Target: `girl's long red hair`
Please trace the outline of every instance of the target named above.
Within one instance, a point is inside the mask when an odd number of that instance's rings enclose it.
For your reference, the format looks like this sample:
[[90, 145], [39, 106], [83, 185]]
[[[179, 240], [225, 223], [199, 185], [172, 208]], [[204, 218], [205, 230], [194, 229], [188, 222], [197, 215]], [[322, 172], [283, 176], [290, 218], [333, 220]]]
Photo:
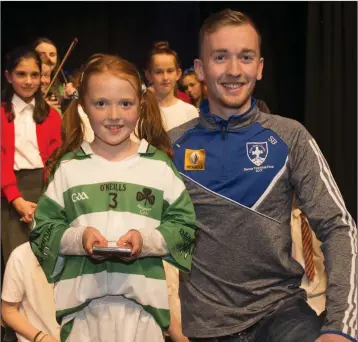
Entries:
[[137, 135], [139, 139], [146, 139], [148, 143], [165, 152], [168, 156], [173, 157], [173, 149], [169, 138], [163, 126], [160, 110], [154, 94], [149, 91], [142, 91], [142, 83], [139, 73], [134, 65], [118, 56], [101, 54], [94, 54], [87, 62], [82, 69], [79, 88], [79, 100], [73, 100], [64, 114], [62, 125], [63, 145], [56, 150], [48, 161], [47, 166], [46, 179], [49, 180], [55, 171], [56, 167], [65, 154], [76, 151], [81, 147], [84, 137], [82, 123], [78, 111], [78, 103], [84, 107], [83, 98], [86, 93], [89, 79], [94, 73], [111, 73], [127, 80], [135, 87], [139, 99], [142, 104], [140, 110]]

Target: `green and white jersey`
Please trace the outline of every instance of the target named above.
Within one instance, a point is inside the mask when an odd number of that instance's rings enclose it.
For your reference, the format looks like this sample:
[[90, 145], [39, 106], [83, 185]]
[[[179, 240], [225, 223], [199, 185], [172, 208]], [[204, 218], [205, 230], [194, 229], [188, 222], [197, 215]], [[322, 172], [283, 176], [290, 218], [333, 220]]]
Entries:
[[[166, 329], [170, 322], [167, 287], [161, 257], [148, 257], [129, 262], [118, 260], [97, 261], [88, 256], [75, 256], [59, 255], [60, 239], [69, 227], [95, 227], [110, 241], [116, 241], [129, 230], [142, 228], [160, 231], [166, 243], [170, 254], [164, 259], [184, 272], [189, 272], [191, 266], [192, 252], [196, 229], [194, 209], [188, 193], [176, 169], [168, 156], [142, 140], [137, 154], [118, 162], [110, 162], [93, 153], [88, 143], [84, 142], [80, 150], [65, 155], [37, 206], [30, 238], [31, 246], [40, 263], [49, 282], [56, 283], [55, 290], [56, 315], [59, 324], [66, 315], [79, 311], [88, 305], [92, 299], [112, 295], [120, 295], [138, 303], [153, 316], [162, 329]], [[69, 332], [71, 328], [71, 322], [61, 328]]]

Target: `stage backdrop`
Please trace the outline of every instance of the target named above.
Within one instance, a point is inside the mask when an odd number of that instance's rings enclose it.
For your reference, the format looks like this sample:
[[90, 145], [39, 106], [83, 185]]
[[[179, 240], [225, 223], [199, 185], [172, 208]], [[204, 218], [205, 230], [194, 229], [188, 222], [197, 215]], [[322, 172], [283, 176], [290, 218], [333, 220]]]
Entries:
[[212, 13], [225, 8], [240, 10], [250, 15], [257, 24], [262, 34], [262, 49], [265, 60], [264, 77], [257, 85], [255, 96], [265, 101], [273, 113], [296, 119], [305, 125], [315, 138], [327, 159], [349, 209], [355, 220], [357, 212], [357, 167], [357, 106], [356, 25], [357, 3], [353, 2], [221, 2], [46, 2], [1, 2], [1, 45], [2, 65], [5, 54], [17, 45], [28, 44], [40, 36], [46, 36], [57, 44], [62, 57], [75, 36], [79, 42], [66, 64], [64, 69], [69, 71], [80, 66], [91, 54], [99, 52], [119, 54], [135, 63], [139, 69], [144, 70], [152, 42], [160, 40], [168, 40], [171, 47], [178, 52], [183, 69], [189, 67], [197, 56], [199, 28], [205, 18]]

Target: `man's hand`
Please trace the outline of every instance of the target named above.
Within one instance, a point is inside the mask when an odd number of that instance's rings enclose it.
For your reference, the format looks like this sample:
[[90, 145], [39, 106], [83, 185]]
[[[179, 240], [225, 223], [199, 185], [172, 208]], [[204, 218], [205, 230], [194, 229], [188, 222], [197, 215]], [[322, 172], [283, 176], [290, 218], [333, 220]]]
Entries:
[[324, 334], [320, 336], [315, 342], [348, 342], [351, 341], [343, 336], [336, 334]]
[[106, 247], [108, 246], [108, 242], [106, 238], [102, 235], [98, 229], [91, 227], [87, 227], [84, 232], [83, 235], [82, 240], [83, 246], [85, 250], [89, 255], [93, 257], [93, 247], [94, 245], [102, 247]]
[[31, 223], [37, 204], [29, 201], [24, 200], [21, 196], [12, 201], [12, 203], [14, 206], [16, 210], [20, 215], [22, 218], [20, 219], [22, 222]]
[[126, 260], [134, 260], [137, 258], [141, 251], [143, 246], [143, 240], [141, 235], [138, 231], [134, 230], [130, 230], [116, 242], [118, 247], [122, 247], [131, 248], [132, 250], [131, 257], [125, 258], [121, 257], [121, 259]]

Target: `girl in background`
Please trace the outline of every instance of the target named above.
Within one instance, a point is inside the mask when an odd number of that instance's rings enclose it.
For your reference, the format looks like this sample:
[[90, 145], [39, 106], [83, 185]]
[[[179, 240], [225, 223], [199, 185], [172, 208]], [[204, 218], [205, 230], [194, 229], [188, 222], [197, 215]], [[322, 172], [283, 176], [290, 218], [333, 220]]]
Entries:
[[58, 58], [58, 54], [56, 45], [50, 39], [43, 37], [37, 39], [36, 40], [32, 45], [33, 49], [37, 52], [38, 52], [41, 58], [47, 60], [49, 65], [51, 66], [51, 71], [55, 70], [59, 63]]
[[8, 56], [5, 69], [6, 83], [2, 94], [1, 115], [2, 124], [1, 129], [1, 136], [2, 180], [1, 184], [2, 196], [1, 216], [2, 230], [2, 250], [5, 264], [12, 250], [24, 242], [28, 241], [29, 229], [28, 225], [32, 220], [36, 205], [42, 191], [44, 175], [44, 167], [51, 154], [61, 143], [61, 119], [58, 113], [43, 100], [40, 84], [41, 70], [41, 60], [37, 53], [26, 47], [14, 49]]
[[[36, 39], [34, 43], [32, 44], [32, 48], [39, 54], [41, 59], [44, 63], [49, 65], [51, 70], [51, 80], [54, 73], [59, 64], [58, 53], [57, 48], [53, 41], [45, 37], [41, 37]], [[52, 86], [46, 98], [46, 102], [51, 106], [57, 108], [59, 111], [61, 108], [61, 103], [64, 93], [64, 88], [58, 78]]]
[[[163, 127], [157, 102], [153, 94], [142, 87], [138, 71], [132, 64], [116, 56], [108, 55], [94, 55], [83, 68], [79, 88], [79, 99], [72, 101], [63, 118], [64, 131], [66, 138], [63, 144], [54, 154], [49, 163], [48, 174], [49, 183], [36, 209], [34, 223], [31, 233], [31, 246], [40, 263], [49, 282], [55, 283], [55, 300], [58, 321], [61, 325], [61, 341], [90, 341], [94, 339], [104, 341], [163, 341], [163, 331], [168, 329], [170, 322], [168, 296], [162, 257], [186, 273], [190, 270], [195, 228], [195, 217], [193, 205], [182, 181], [170, 158], [172, 154], [172, 147]], [[131, 247], [130, 257], [99, 257], [93, 254], [94, 245], [105, 247], [109, 245]], [[81, 121], [78, 111], [78, 104], [87, 115], [94, 132], [94, 139], [92, 143], [84, 141]], [[129, 137], [137, 126], [140, 143], [133, 142]]]
[[191, 102], [198, 110], [200, 105], [200, 104], [205, 97], [205, 94], [204, 87], [203, 83], [199, 81], [193, 68], [188, 68], [190, 69], [185, 70], [182, 77], [181, 81], [181, 85], [186, 93], [190, 96], [192, 102]]
[[[3, 280], [1, 314], [2, 318], [6, 324], [14, 330], [17, 338], [8, 339], [4, 337], [4, 341], [12, 341], [25, 342], [34, 341], [37, 335], [36, 341], [47, 342], [56, 342], [60, 340], [60, 327], [56, 321], [55, 308], [53, 296], [53, 284], [48, 283], [39, 263], [31, 249], [30, 243], [26, 242], [13, 250], [7, 263]], [[7, 328], [7, 335], [9, 333]]]
[[[59, 64], [58, 53], [57, 48], [53, 42], [49, 38], [41, 37], [36, 40], [33, 44], [33, 49], [39, 53], [42, 61], [49, 65], [51, 70], [51, 80], [53, 75]], [[51, 88], [46, 100], [48, 104], [56, 108], [60, 111], [64, 112], [64, 108], [62, 103], [64, 99], [72, 98], [76, 90], [72, 83], [68, 83], [64, 85], [61, 83], [59, 78], [57, 78]]]
[[[152, 85], [161, 110], [164, 127], [168, 131], [197, 117], [198, 117], [198, 111], [193, 105], [186, 103], [175, 96], [175, 91], [177, 86], [177, 82], [180, 78], [182, 74], [177, 53], [173, 50], [169, 48], [168, 42], [158, 42], [154, 44], [147, 63], [147, 67], [146, 76], [148, 80]], [[172, 318], [172, 325], [170, 331], [170, 337], [176, 341], [189, 341], [182, 333], [181, 322], [181, 308], [178, 291], [179, 291], [179, 273], [178, 269], [169, 264], [164, 262], [169, 295], [169, 301]]]
[[198, 113], [195, 107], [179, 99], [175, 96], [175, 92], [177, 81], [180, 79], [182, 72], [180, 68], [177, 53], [173, 50], [169, 48], [168, 42], [156, 42], [153, 46], [147, 65], [146, 76], [148, 80], [152, 85], [161, 110], [164, 126], [167, 131], [184, 123], [198, 116]]

